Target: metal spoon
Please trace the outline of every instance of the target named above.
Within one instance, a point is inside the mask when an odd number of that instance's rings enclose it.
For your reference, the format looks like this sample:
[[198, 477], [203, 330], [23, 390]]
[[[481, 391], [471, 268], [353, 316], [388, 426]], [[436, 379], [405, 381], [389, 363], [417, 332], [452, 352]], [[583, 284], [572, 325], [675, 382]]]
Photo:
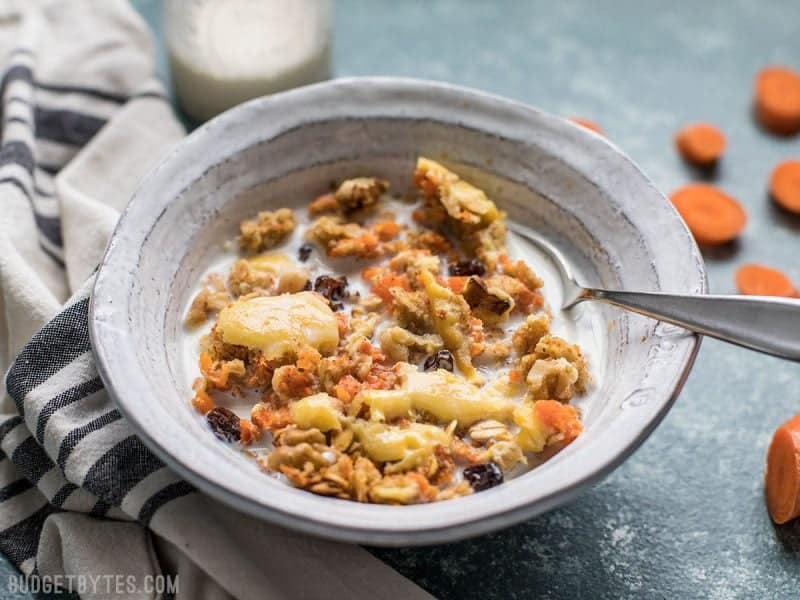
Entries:
[[563, 309], [568, 309], [585, 300], [597, 300], [728, 342], [764, 353], [795, 361], [800, 361], [800, 300], [762, 296], [710, 295], [694, 295], [612, 290], [585, 287], [576, 281], [566, 260], [557, 248], [533, 231], [515, 223], [508, 223], [508, 228], [536, 246], [549, 256], [560, 272], [563, 289]]

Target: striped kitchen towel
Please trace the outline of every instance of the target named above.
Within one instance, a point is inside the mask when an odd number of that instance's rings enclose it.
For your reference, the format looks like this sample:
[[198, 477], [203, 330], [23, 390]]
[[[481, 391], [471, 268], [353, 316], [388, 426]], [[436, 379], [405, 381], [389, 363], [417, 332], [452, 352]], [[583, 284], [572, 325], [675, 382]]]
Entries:
[[183, 134], [153, 73], [152, 48], [146, 26], [125, 0], [0, 0], [0, 52], [5, 59], [0, 90], [2, 117], [0, 161], [0, 366], [7, 373], [0, 411], [0, 549], [26, 576], [59, 577], [86, 597], [164, 597], [151, 578], [160, 574], [178, 574], [177, 598], [423, 598], [429, 595], [360, 548], [302, 536], [244, 516], [204, 496], [165, 467], [135, 435], [107, 395], [95, 365], [88, 334], [88, 299], [95, 269], [120, 212], [141, 175]]

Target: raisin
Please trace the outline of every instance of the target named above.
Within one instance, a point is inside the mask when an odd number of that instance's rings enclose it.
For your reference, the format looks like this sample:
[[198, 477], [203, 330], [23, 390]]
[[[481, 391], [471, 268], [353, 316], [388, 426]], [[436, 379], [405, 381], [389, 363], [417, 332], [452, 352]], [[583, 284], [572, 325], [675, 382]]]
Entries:
[[468, 482], [475, 492], [479, 492], [496, 486], [504, 482], [503, 472], [495, 462], [487, 462], [487, 463], [471, 466], [464, 469], [463, 473], [464, 479]]
[[446, 350], [441, 350], [427, 357], [424, 363], [424, 370], [427, 371], [438, 369], [444, 369], [451, 372], [454, 371], [454, 358], [450, 351]]
[[483, 276], [486, 272], [486, 267], [482, 262], [477, 259], [470, 259], [449, 264], [449, 274], [452, 276], [473, 276], [471, 275]]
[[313, 287], [312, 284], [311, 279], [307, 280], [305, 284], [304, 283], [303, 291], [311, 291]]
[[224, 407], [214, 407], [206, 416], [207, 421], [215, 436], [221, 440], [230, 442], [239, 441], [241, 437], [240, 420], [238, 416], [232, 411]]
[[314, 291], [321, 294], [333, 304], [344, 299], [347, 297], [347, 278], [343, 276], [338, 278], [326, 275], [322, 275], [317, 277], [314, 283]]
[[298, 254], [299, 260], [302, 262], [306, 262], [310, 256], [313, 250], [313, 246], [309, 243], [305, 243], [299, 247]]

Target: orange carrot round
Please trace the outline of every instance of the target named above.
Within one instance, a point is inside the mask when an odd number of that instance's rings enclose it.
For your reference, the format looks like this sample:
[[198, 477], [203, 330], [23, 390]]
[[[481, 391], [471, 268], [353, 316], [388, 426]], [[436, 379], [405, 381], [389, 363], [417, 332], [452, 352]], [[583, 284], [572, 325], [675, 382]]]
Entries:
[[783, 208], [791, 212], [800, 213], [800, 160], [786, 160], [778, 165], [772, 172], [769, 183], [770, 193], [774, 201]]
[[726, 243], [736, 238], [743, 229], [747, 220], [747, 216], [740, 203], [717, 188], [709, 184], [693, 183], [676, 190], [671, 196], [672, 202], [699, 244], [706, 245], [713, 245]]
[[683, 128], [675, 135], [675, 143], [678, 151], [685, 161], [697, 166], [706, 167], [713, 165], [722, 155], [726, 146], [726, 139], [722, 131], [717, 127], [708, 123], [694, 123]]
[[576, 117], [571, 117], [570, 120], [575, 123], [600, 135], [605, 135], [605, 133], [601, 126], [595, 122], [584, 118]]
[[757, 75], [755, 82], [755, 109], [756, 115], [761, 124], [771, 132], [783, 135], [790, 135], [800, 131], [800, 73], [788, 67], [780, 66], [771, 66], [763, 69]]
[[797, 292], [792, 282], [782, 271], [759, 264], [747, 264], [738, 268], [735, 275], [736, 286], [741, 294], [752, 295], [795, 297]]
[[782, 524], [800, 516], [800, 415], [796, 415], [778, 427], [774, 433], [767, 454], [767, 464], [765, 482], [766, 501], [769, 513], [774, 522]]

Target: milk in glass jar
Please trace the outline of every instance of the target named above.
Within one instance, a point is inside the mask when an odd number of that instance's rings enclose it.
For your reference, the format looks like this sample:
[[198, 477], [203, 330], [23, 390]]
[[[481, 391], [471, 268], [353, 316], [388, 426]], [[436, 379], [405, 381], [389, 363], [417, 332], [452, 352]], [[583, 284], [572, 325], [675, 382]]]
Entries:
[[330, 77], [332, 0], [165, 0], [166, 37], [173, 81], [181, 105], [188, 115], [198, 120], [205, 120], [234, 105], [252, 98], [323, 80]]

